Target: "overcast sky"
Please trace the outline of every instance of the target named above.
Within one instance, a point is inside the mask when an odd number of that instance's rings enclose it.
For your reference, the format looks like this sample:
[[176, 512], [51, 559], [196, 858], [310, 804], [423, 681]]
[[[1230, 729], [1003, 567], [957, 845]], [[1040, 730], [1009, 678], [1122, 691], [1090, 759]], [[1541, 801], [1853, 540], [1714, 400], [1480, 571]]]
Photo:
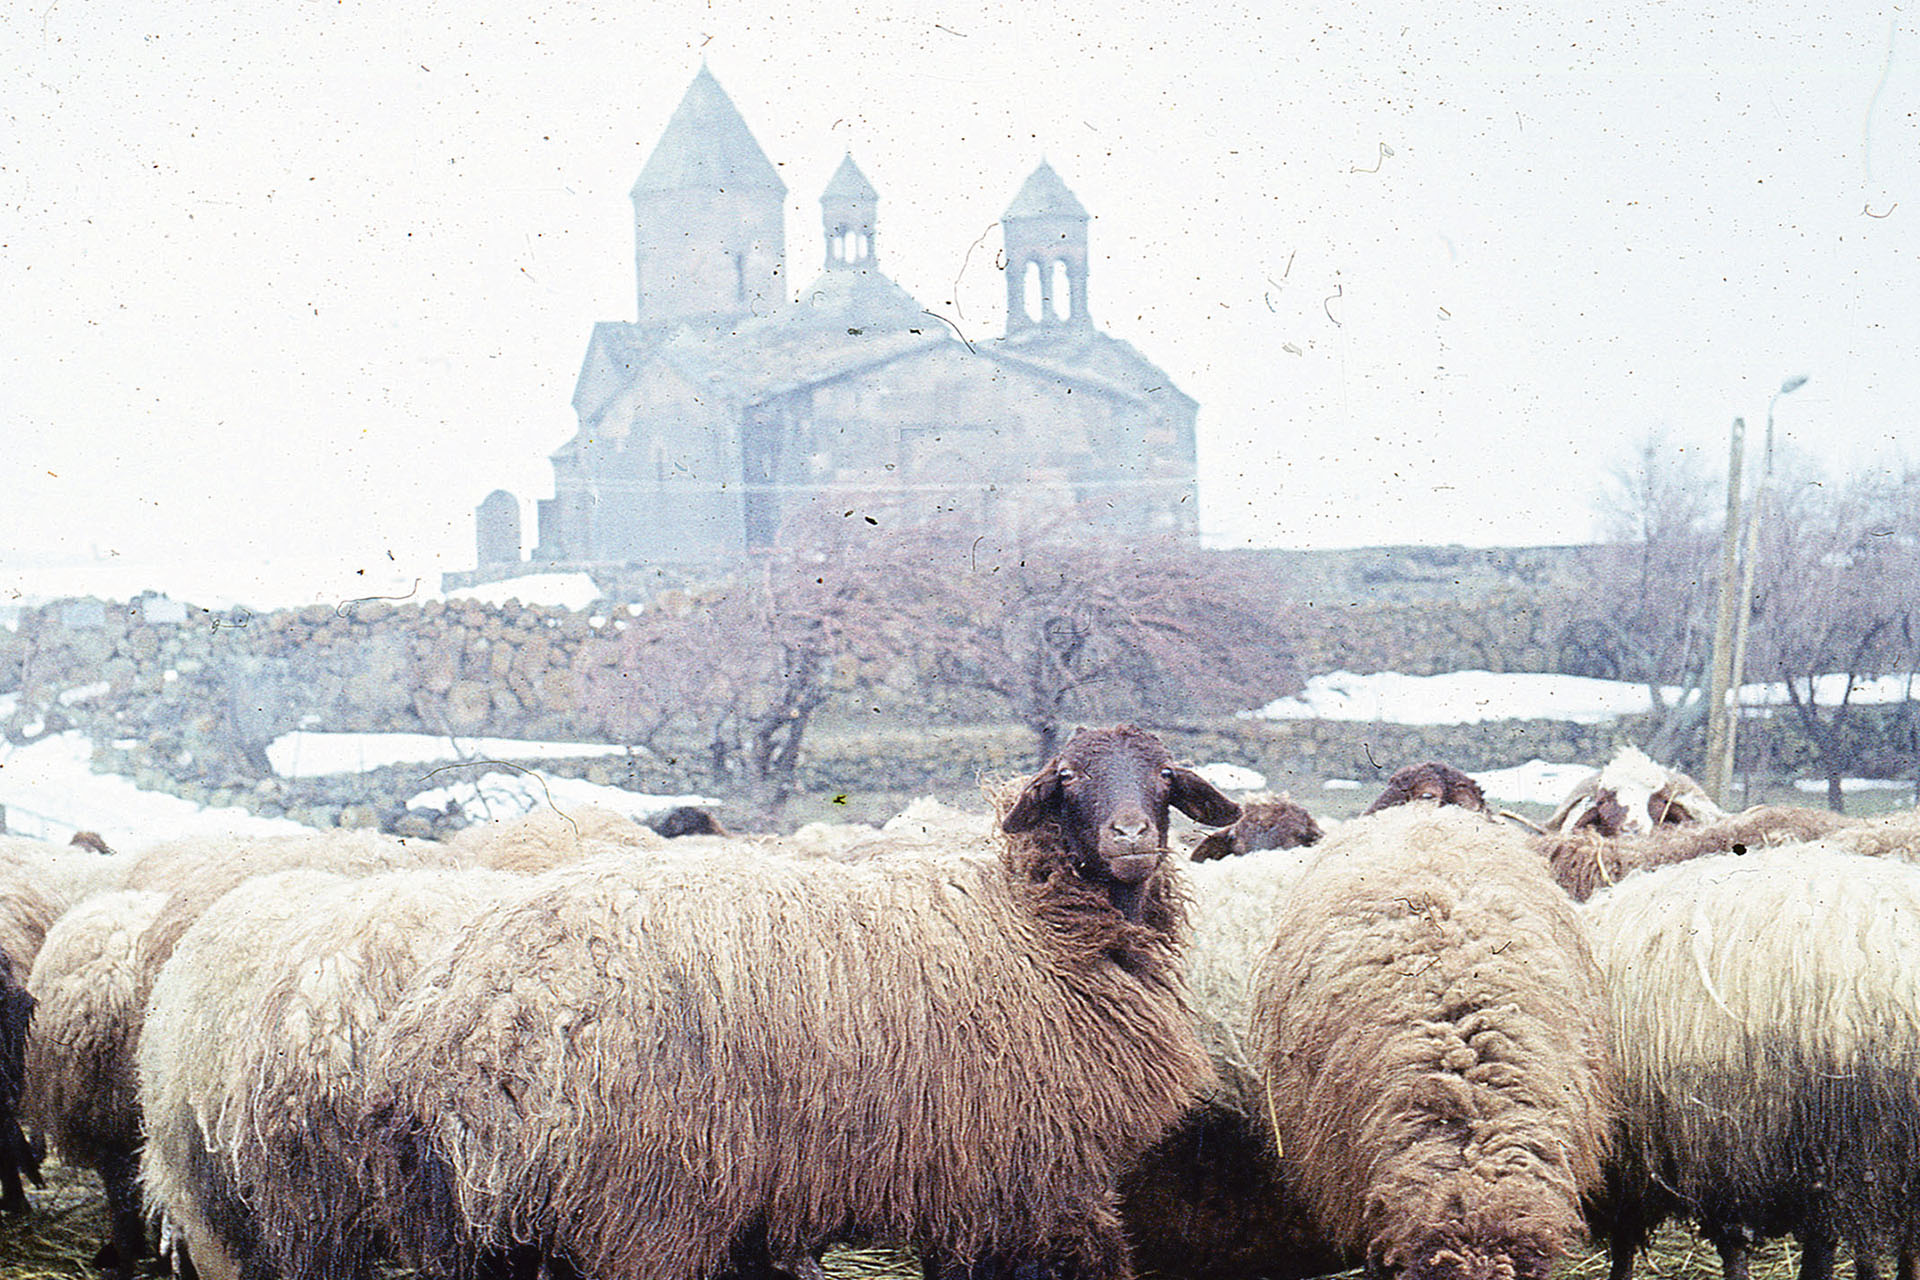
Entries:
[[6, 6], [0, 37], [6, 131], [0, 149], [0, 559], [305, 556], [426, 574], [473, 563], [472, 507], [493, 488], [550, 496], [549, 454], [572, 435], [571, 391], [593, 322], [634, 318], [630, 186], [703, 56], [787, 181], [789, 275], [804, 284], [821, 262], [818, 194], [848, 149], [880, 192], [880, 267], [973, 339], [1002, 331], [998, 216], [1043, 156], [1092, 212], [1091, 314], [1198, 399], [1202, 527], [1216, 545], [1493, 544], [1585, 540], [1598, 478], [1657, 427], [1720, 471], [1733, 416], [1759, 426], [1783, 377], [1811, 377], [1777, 408], [1780, 430], [1846, 466], [1895, 464], [1920, 423], [1920, 22], [1913, 5], [1407, 4], [992, 3], [874, 0], [771, 16], [766, 0], [533, 6], [305, 0], [36, 0]]

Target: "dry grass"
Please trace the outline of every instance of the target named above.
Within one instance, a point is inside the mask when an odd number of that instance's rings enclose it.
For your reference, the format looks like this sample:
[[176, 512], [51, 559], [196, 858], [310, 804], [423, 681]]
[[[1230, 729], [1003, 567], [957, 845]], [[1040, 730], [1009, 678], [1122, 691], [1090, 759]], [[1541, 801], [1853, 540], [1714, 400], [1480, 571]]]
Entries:
[[[87, 1264], [104, 1237], [106, 1225], [104, 1197], [91, 1175], [48, 1162], [46, 1189], [31, 1191], [35, 1213], [25, 1217], [0, 1219], [0, 1280], [88, 1280], [96, 1275]], [[1634, 1280], [1720, 1280], [1720, 1264], [1713, 1248], [1685, 1229], [1671, 1225], [1658, 1234], [1651, 1249], [1637, 1261]], [[823, 1261], [830, 1280], [920, 1280], [920, 1267], [908, 1252], [882, 1249], [843, 1249], [829, 1252]], [[1751, 1263], [1751, 1280], [1796, 1280], [1799, 1255], [1791, 1241], [1775, 1241], [1755, 1251]], [[1569, 1260], [1559, 1269], [1556, 1280], [1605, 1280], [1609, 1262], [1602, 1248]], [[1836, 1275], [1851, 1273], [1844, 1253], [1836, 1263]], [[1360, 1276], [1358, 1270], [1339, 1274], [1340, 1278]]]
[[43, 1170], [47, 1186], [43, 1189], [28, 1189], [34, 1212], [28, 1215], [0, 1217], [0, 1280], [69, 1280], [96, 1275], [87, 1265], [105, 1238], [107, 1221], [104, 1195], [97, 1180], [90, 1174], [49, 1160]]

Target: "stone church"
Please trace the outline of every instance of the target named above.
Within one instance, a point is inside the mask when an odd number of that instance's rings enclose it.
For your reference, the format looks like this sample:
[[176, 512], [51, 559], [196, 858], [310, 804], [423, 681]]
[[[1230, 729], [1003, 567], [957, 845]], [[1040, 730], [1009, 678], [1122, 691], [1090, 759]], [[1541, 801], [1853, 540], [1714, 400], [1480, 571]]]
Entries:
[[[555, 496], [539, 501], [535, 568], [613, 569], [617, 566], [713, 567], [777, 541], [785, 518], [809, 503], [884, 513], [891, 523], [951, 512], [1001, 535], [1044, 524], [1079, 504], [1116, 532], [1196, 532], [1195, 402], [1129, 344], [1099, 331], [1090, 315], [1088, 213], [1047, 163], [1031, 172], [1002, 217], [1008, 298], [1005, 334], [968, 343], [880, 270], [876, 191], [848, 155], [821, 194], [823, 269], [796, 294], [785, 259], [784, 184], [715, 77], [701, 68], [633, 185], [638, 320], [595, 325], [573, 396], [579, 431], [552, 458]], [[479, 508], [480, 577], [497, 576], [520, 557], [516, 500], [497, 491]]]

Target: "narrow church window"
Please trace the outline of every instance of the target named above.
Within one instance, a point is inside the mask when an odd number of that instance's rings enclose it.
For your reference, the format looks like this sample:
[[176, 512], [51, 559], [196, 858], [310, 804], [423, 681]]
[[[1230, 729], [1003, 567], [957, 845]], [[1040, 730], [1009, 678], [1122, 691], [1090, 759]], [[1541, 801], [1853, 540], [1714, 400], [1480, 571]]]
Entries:
[[746, 276], [745, 266], [746, 256], [745, 251], [737, 251], [732, 255], [734, 264], [736, 279], [736, 302], [743, 304], [747, 301]]
[[1063, 260], [1055, 260], [1052, 265], [1052, 282], [1051, 297], [1058, 315], [1063, 319], [1072, 319], [1072, 294], [1067, 263]]
[[1036, 323], [1042, 318], [1042, 307], [1043, 284], [1039, 262], [1029, 260], [1025, 266], [1024, 301], [1024, 310], [1029, 320]]

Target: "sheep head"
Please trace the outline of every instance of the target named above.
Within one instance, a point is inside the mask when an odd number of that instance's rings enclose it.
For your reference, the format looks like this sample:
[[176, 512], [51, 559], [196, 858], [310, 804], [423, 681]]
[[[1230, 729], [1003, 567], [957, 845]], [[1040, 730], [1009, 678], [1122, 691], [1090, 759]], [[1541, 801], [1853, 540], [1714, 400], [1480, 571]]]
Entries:
[[1371, 814], [1393, 806], [1429, 799], [1439, 805], [1452, 805], [1483, 813], [1488, 811], [1483, 791], [1471, 777], [1454, 767], [1429, 760], [1421, 764], [1403, 767], [1392, 775], [1386, 788], [1365, 812]]
[[1220, 827], [1240, 817], [1240, 807], [1191, 769], [1176, 764], [1162, 743], [1153, 735], [1130, 724], [1107, 729], [1081, 729], [1024, 787], [1000, 824], [1004, 832], [1016, 834], [1054, 823], [1079, 875], [1091, 881], [1111, 886], [1115, 903], [1126, 913], [1139, 888], [1158, 870], [1167, 853], [1168, 812], [1174, 807], [1201, 823]]
[[1194, 848], [1190, 859], [1197, 862], [1271, 849], [1290, 849], [1313, 845], [1322, 838], [1323, 831], [1306, 808], [1284, 797], [1246, 800], [1241, 803], [1241, 817], [1228, 829], [1211, 833]]
[[1534, 1242], [1492, 1239], [1471, 1241], [1449, 1238], [1451, 1232], [1419, 1242], [1413, 1249], [1409, 1262], [1396, 1273], [1403, 1280], [1549, 1280], [1554, 1255]]
[[1668, 826], [1692, 826], [1728, 816], [1691, 777], [1652, 760], [1635, 747], [1621, 747], [1609, 763], [1577, 786], [1545, 825], [1548, 831], [1592, 830], [1601, 836], [1644, 835]]

